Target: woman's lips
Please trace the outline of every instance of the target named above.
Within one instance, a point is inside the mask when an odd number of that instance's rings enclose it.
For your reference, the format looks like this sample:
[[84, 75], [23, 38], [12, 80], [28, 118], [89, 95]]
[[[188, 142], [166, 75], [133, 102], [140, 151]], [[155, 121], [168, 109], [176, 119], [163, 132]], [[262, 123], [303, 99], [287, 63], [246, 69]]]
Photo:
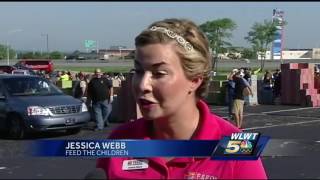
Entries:
[[152, 101], [145, 99], [139, 99], [139, 103], [141, 107], [145, 109], [149, 109], [153, 107], [156, 103]]

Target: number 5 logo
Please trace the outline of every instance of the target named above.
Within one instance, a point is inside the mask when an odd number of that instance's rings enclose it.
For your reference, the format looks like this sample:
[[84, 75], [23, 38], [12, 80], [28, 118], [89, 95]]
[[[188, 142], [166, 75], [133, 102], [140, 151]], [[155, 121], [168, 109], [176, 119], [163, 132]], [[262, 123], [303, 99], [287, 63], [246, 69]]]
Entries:
[[240, 148], [239, 144], [241, 144], [241, 141], [229, 141], [226, 149], [225, 150], [226, 153], [228, 153], [232, 154], [238, 152]]

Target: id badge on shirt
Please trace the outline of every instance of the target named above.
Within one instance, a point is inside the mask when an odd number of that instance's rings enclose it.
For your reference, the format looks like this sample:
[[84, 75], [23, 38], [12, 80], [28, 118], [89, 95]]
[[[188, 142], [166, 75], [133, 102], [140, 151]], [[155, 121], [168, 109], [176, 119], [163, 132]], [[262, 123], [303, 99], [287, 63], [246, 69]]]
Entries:
[[124, 160], [122, 166], [122, 170], [137, 170], [146, 169], [150, 166], [148, 165], [149, 161], [146, 159], [134, 159], [130, 160]]

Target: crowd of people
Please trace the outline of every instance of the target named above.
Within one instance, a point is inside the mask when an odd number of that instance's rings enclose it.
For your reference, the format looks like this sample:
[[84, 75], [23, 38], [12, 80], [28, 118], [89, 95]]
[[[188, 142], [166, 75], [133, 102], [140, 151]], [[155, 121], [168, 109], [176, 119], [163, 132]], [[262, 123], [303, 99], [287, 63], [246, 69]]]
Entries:
[[[227, 93], [227, 103], [228, 107], [229, 119], [235, 119], [237, 127], [240, 128], [242, 127], [243, 117], [243, 109], [245, 101], [251, 96], [253, 95], [251, 87], [252, 83], [251, 76], [251, 68], [241, 68], [239, 69], [233, 69], [228, 76]], [[281, 73], [279, 69], [276, 69], [274, 74], [267, 70], [264, 75], [262, 81], [262, 89], [263, 89], [262, 93], [266, 91], [272, 91], [273, 96], [273, 100], [277, 98], [281, 95]]]
[[[72, 80], [76, 82], [73, 88], [72, 94], [74, 97], [86, 102], [87, 106], [92, 110], [94, 118], [97, 122], [97, 126], [96, 130], [102, 130], [104, 126], [109, 126], [108, 120], [107, 120], [112, 108], [111, 104], [113, 100], [113, 96], [117, 95], [118, 90], [121, 86], [121, 82], [125, 80], [125, 76], [121, 73], [112, 73], [108, 72], [102, 73], [98, 67], [94, 73], [85, 73], [81, 71], [77, 73], [66, 71], [57, 71], [53, 78], [48, 75], [44, 76], [56, 84], [59, 81]], [[227, 93], [227, 99], [229, 119], [234, 119], [237, 127], [242, 129], [243, 119], [243, 110], [246, 99], [253, 95], [251, 87], [251, 75], [252, 73], [250, 68], [241, 68], [239, 69], [233, 69], [228, 76]], [[278, 68], [273, 74], [269, 71], [266, 71], [263, 77], [263, 89], [268, 90], [272, 90], [275, 98], [280, 96], [281, 80], [281, 74]], [[100, 81], [105, 83], [96, 83]]]
[[81, 71], [77, 73], [69, 71], [58, 71], [54, 74], [57, 74], [50, 77], [49, 73], [43, 76], [48, 79], [55, 84], [59, 81], [75, 81], [75, 82], [72, 88], [72, 95], [76, 98], [81, 100], [86, 103], [92, 113], [93, 118], [96, 122], [96, 126], [95, 131], [99, 131], [103, 130], [105, 126], [109, 126], [108, 118], [111, 112], [113, 99], [118, 93], [113, 91], [119, 89], [121, 86], [121, 82], [125, 80], [125, 76], [121, 73], [115, 73], [107, 72], [103, 73], [100, 68], [95, 68], [94, 74], [90, 73], [85, 73]]
[[271, 72], [267, 70], [264, 75], [263, 78], [263, 89], [266, 90], [271, 90], [273, 93], [273, 100], [281, 95], [281, 71], [278, 69], [276, 69], [274, 73], [271, 73]]

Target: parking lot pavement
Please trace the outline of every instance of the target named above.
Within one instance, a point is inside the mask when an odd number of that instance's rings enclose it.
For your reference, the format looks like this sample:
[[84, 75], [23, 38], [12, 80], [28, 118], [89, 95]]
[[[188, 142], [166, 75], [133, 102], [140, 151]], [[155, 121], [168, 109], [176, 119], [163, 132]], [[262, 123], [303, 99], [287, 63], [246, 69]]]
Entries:
[[[315, 168], [319, 167], [316, 163], [320, 161], [320, 137], [319, 133], [320, 125], [320, 108], [304, 108], [297, 106], [284, 106], [260, 105], [258, 106], [246, 106], [244, 116], [244, 131], [256, 132], [260, 132], [264, 135], [270, 136], [271, 138], [264, 151], [262, 159], [269, 178], [320, 178], [320, 173]], [[10, 179], [9, 178], [19, 179], [23, 178], [38, 179], [82, 179], [95, 165], [95, 159], [91, 158], [59, 158], [61, 157], [50, 158], [40, 157], [42, 158], [28, 157], [25, 154], [25, 148], [32, 140], [41, 139], [101, 139], [106, 137], [118, 124], [113, 123], [111, 127], [107, 127], [101, 132], [93, 132], [90, 128], [86, 128], [76, 135], [69, 135], [64, 132], [52, 132], [39, 135], [32, 135], [29, 139], [17, 141], [0, 138], [0, 178]], [[227, 119], [227, 107], [221, 106], [211, 106], [212, 112], [226, 118], [227, 121], [232, 121]]]

